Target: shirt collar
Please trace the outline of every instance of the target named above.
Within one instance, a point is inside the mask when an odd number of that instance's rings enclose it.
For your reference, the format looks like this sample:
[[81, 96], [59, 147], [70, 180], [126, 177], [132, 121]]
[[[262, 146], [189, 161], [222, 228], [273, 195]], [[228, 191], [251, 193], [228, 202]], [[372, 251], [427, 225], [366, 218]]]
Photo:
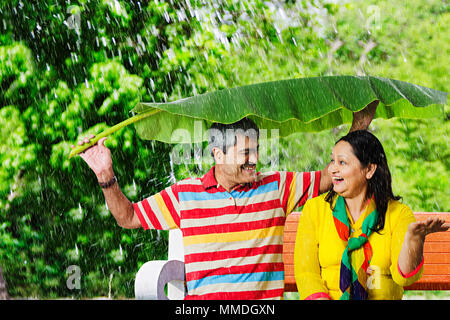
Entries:
[[215, 167], [214, 165], [201, 179], [201, 181], [206, 190], [214, 186], [217, 187], [219, 185], [214, 175]]
[[[219, 188], [219, 184], [217, 181], [215, 177], [215, 166], [213, 166], [201, 179], [201, 181], [206, 190], [210, 188], [213, 187]], [[250, 187], [256, 182], [251, 183], [243, 184], [237, 186], [234, 190], [241, 188]], [[257, 175], [261, 174], [258, 171]]]

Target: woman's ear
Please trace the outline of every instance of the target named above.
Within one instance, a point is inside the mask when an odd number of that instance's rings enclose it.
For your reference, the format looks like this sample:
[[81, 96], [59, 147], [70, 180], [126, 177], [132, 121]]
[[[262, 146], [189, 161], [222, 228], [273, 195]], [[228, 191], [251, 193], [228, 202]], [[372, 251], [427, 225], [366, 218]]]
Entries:
[[367, 167], [366, 178], [368, 180], [370, 180], [373, 176], [376, 171], [377, 167], [377, 165], [375, 164], [370, 163]]

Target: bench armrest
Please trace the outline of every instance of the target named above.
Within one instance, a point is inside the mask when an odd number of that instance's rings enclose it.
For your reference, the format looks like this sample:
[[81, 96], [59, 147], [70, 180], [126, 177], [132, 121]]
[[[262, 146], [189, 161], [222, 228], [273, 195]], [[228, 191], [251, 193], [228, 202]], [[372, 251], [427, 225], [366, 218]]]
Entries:
[[[184, 262], [177, 260], [157, 260], [147, 262], [140, 268], [136, 275], [135, 282], [135, 297], [139, 300], [183, 300], [185, 295], [185, 289], [184, 285], [185, 279], [185, 273]], [[165, 292], [166, 283], [168, 286], [168, 296]]]

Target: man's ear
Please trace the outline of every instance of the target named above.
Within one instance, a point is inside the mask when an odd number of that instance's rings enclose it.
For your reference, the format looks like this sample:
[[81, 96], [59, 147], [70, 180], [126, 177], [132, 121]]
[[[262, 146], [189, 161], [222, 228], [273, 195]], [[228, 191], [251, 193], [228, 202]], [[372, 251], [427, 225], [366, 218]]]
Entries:
[[373, 176], [376, 171], [377, 167], [377, 165], [375, 164], [370, 163], [367, 167], [366, 178], [368, 180], [370, 180]]
[[224, 155], [223, 150], [222, 150], [219, 148], [213, 148], [212, 150], [215, 163], [218, 164], [223, 164], [224, 162]]

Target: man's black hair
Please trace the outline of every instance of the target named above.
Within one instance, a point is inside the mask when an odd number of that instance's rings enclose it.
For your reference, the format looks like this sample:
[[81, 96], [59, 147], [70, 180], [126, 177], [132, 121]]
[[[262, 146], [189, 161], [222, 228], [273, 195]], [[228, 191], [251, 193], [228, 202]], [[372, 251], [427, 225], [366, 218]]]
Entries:
[[236, 145], [236, 134], [242, 134], [251, 138], [259, 139], [259, 129], [253, 120], [245, 117], [238, 121], [230, 124], [214, 123], [211, 126], [209, 130], [209, 149], [212, 156], [213, 156], [213, 148], [217, 148], [221, 149], [225, 154], [228, 148]]

